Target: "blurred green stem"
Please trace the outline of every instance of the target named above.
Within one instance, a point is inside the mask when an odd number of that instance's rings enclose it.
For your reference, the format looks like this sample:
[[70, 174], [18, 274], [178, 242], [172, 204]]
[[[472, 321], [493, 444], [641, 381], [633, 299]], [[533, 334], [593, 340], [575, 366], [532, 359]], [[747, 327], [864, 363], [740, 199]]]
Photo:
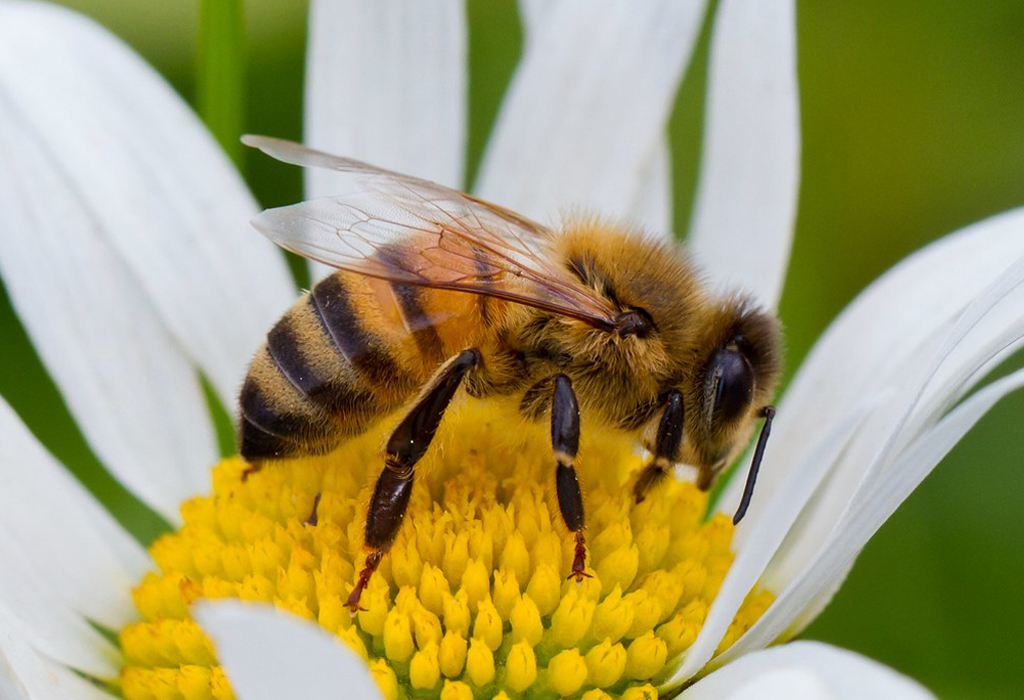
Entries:
[[242, 132], [245, 103], [244, 17], [242, 0], [201, 0], [197, 60], [197, 86], [196, 105], [200, 116], [225, 151], [237, 166], [241, 164], [242, 150], [239, 138]]

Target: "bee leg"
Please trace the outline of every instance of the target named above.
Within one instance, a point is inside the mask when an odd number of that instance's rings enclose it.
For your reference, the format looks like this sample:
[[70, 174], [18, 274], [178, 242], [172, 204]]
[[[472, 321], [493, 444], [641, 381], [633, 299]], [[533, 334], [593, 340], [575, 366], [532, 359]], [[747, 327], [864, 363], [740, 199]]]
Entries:
[[566, 525], [575, 535], [575, 552], [570, 577], [580, 581], [590, 575], [583, 571], [586, 557], [584, 511], [580, 487], [573, 464], [578, 451], [580, 429], [578, 404], [569, 379], [564, 375], [558, 375], [555, 379], [551, 413], [552, 446], [557, 463], [556, 488], [560, 511]]
[[649, 489], [661, 481], [676, 460], [683, 438], [684, 415], [682, 394], [676, 390], [667, 395], [665, 408], [657, 431], [653, 458], [640, 474], [634, 487], [634, 493], [637, 504], [644, 500]]
[[481, 362], [478, 350], [470, 349], [449, 360], [434, 376], [414, 405], [391, 434], [385, 449], [385, 467], [374, 488], [367, 515], [364, 542], [372, 551], [367, 555], [364, 566], [346, 604], [353, 613], [359, 610], [359, 601], [371, 578], [396, 537], [410, 501], [415, 465], [425, 453], [435, 434], [445, 410], [467, 371]]

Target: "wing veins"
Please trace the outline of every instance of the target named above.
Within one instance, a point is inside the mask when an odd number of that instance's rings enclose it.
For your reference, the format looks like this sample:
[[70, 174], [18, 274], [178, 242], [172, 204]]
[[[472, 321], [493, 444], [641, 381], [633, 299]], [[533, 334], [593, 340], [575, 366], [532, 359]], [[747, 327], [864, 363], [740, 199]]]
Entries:
[[355, 160], [336, 157], [297, 144], [264, 137], [245, 137], [245, 141], [284, 161], [300, 165], [328, 168], [348, 175], [352, 190], [347, 194], [281, 210], [262, 219], [260, 229], [286, 249], [340, 269], [385, 280], [489, 296], [540, 308], [603, 328], [613, 328], [616, 310], [609, 300], [574, 279], [554, 261], [554, 236], [549, 229], [506, 209], [428, 181], [381, 169]]

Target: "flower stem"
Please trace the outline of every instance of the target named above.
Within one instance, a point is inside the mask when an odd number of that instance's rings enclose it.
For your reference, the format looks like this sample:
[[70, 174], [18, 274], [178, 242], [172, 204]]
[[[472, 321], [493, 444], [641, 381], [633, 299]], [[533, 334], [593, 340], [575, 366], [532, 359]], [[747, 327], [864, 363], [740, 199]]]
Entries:
[[196, 106], [200, 116], [228, 155], [238, 166], [242, 158], [242, 149], [239, 138], [242, 133], [245, 107], [245, 60], [244, 41], [245, 35], [243, 5], [242, 0], [201, 0], [196, 73]]

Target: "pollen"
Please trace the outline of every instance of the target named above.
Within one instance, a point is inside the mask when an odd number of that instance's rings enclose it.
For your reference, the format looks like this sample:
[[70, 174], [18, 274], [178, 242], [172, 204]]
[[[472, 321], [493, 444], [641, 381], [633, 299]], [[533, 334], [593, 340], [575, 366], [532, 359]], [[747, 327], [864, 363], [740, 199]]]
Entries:
[[[379, 436], [355, 440], [329, 455], [277, 463], [250, 474], [240, 459], [226, 459], [212, 470], [212, 493], [182, 504], [183, 527], [158, 539], [149, 549], [156, 567], [132, 590], [139, 617], [119, 632], [124, 662], [119, 685], [126, 700], [230, 700], [234, 695], [211, 642], [189, 615], [195, 600], [231, 598], [268, 603], [316, 623], [338, 636], [365, 660], [385, 699], [415, 698], [654, 698], [697, 635], [732, 560], [732, 522], [725, 516], [706, 517], [707, 497], [691, 484], [666, 478], [637, 505], [630, 485], [642, 463], [629, 445], [584, 439], [578, 463], [587, 521], [587, 579], [569, 580], [574, 544], [559, 515], [554, 481], [555, 463], [545, 439], [513, 434], [499, 421], [476, 421], [431, 450], [418, 467], [411, 505], [393, 546], [370, 581], [354, 616], [345, 605], [366, 555], [362, 540], [369, 496], [382, 466]], [[755, 622], [773, 600], [770, 592], [758, 589], [748, 596], [718, 651], [724, 650]]]

